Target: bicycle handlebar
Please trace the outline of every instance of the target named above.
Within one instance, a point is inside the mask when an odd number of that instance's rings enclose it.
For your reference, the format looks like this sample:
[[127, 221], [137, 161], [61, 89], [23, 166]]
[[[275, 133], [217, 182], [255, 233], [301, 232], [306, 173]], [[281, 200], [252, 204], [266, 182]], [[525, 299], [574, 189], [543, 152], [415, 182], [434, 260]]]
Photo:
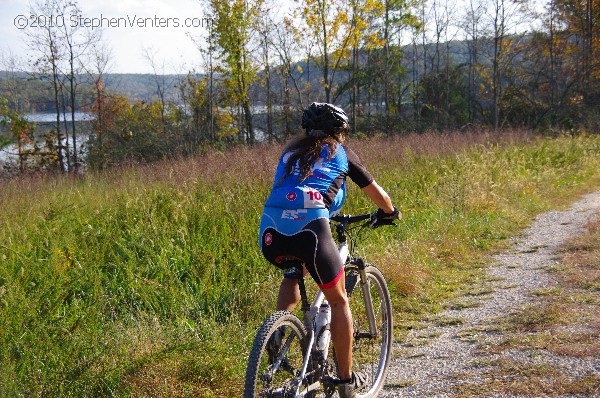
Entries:
[[374, 213], [363, 214], [354, 216], [350, 215], [339, 215], [331, 217], [330, 220], [337, 222], [349, 224], [356, 223], [362, 221], [371, 219], [372, 220], [376, 218], [376, 212], [372, 212]]
[[369, 222], [365, 225], [371, 228], [376, 228], [385, 225], [395, 225], [394, 220], [380, 219], [377, 216], [377, 212], [373, 212], [371, 213], [361, 214], [356, 216], [348, 215], [338, 215], [330, 218], [330, 220], [341, 224], [344, 228], [353, 223], [357, 223], [362, 221], [369, 220]]

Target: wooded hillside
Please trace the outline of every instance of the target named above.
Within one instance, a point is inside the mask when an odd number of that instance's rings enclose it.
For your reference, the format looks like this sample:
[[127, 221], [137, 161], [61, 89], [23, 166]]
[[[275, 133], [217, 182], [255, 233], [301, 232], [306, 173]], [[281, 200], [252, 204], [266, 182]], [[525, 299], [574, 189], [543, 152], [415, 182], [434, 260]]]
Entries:
[[[262, 140], [282, 140], [297, 131], [300, 111], [314, 101], [334, 102], [349, 113], [353, 135], [395, 134], [430, 130], [521, 127], [545, 131], [568, 130], [598, 131], [600, 116], [600, 9], [589, 0], [552, 0], [539, 10], [523, 0], [470, 0], [457, 6], [435, 0], [403, 1], [298, 0], [291, 9], [283, 11], [267, 0], [202, 0], [213, 17], [207, 31], [199, 31], [199, 49], [204, 60], [196, 72], [185, 75], [110, 75], [110, 54], [100, 37], [52, 27], [25, 30], [35, 61], [28, 66], [33, 72], [26, 76], [9, 67], [0, 83], [0, 93], [11, 112], [52, 111], [58, 115], [53, 135], [43, 144], [49, 154], [42, 163], [60, 170], [76, 170], [84, 161], [78, 137], [82, 134], [91, 138], [85, 142], [85, 162], [95, 167], [197, 153], [207, 146], [226, 147], [237, 143], [252, 144]], [[19, 129], [8, 126], [5, 133], [19, 148], [19, 158], [28, 157], [26, 141], [34, 139], [29, 125]], [[40, 12], [69, 14], [81, 12], [77, 4], [63, 0], [39, 2]], [[96, 114], [89, 132], [78, 132], [73, 114], [79, 108]], [[61, 114], [71, 114], [71, 129], [61, 122]], [[148, 63], [158, 72], [157, 61], [148, 53]], [[10, 126], [7, 110], [0, 117]]]

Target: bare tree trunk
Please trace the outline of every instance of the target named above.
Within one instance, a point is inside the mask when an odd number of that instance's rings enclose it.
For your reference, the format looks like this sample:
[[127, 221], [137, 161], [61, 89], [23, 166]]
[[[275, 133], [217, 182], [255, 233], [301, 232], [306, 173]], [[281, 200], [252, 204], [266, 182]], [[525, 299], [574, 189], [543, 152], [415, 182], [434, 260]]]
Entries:
[[69, 126], [67, 116], [67, 106], [68, 102], [66, 97], [65, 99], [65, 80], [60, 81], [61, 105], [62, 119], [62, 123], [64, 127], [64, 138], [65, 142], [64, 144], [64, 148], [66, 159], [66, 163], [67, 171], [71, 173], [73, 165], [71, 161], [71, 156], [69, 136]]
[[[58, 68], [56, 64], [56, 60], [52, 59], [52, 79], [53, 87], [54, 99], [56, 110], [56, 123], [55, 125], [56, 129], [55, 133], [57, 142], [57, 155], [61, 172], [65, 172], [65, 167], [63, 155], [62, 133], [60, 127], [60, 110], [61, 104], [59, 98], [59, 94], [61, 89], [60, 86], [58, 71]], [[69, 156], [67, 151], [67, 157]]]
[[390, 54], [390, 14], [389, 4], [386, 0], [386, 6], [384, 16], [384, 63], [383, 61], [384, 74], [383, 85], [385, 106], [384, 109], [385, 116], [384, 114], [386, 135], [390, 133], [390, 107], [389, 103], [391, 102], [389, 91], [390, 79], [390, 74], [389, 72], [391, 59]]
[[273, 113], [273, 104], [271, 88], [271, 74], [269, 58], [269, 43], [267, 35], [267, 32], [264, 32], [264, 50], [265, 72], [265, 77], [267, 104], [267, 128], [266, 135], [271, 142], [273, 139], [273, 123], [272, 119]]
[[590, 94], [588, 88], [590, 88], [592, 67], [594, 41], [593, 34], [593, 22], [594, 17], [593, 0], [586, 0], [585, 15], [584, 50], [584, 89], [583, 91], [584, 103], [590, 105], [589, 100]]
[[357, 108], [358, 86], [357, 77], [358, 48], [355, 45], [352, 50], [352, 89], [351, 110], [352, 118], [351, 122], [352, 134], [356, 135], [357, 130], [356, 128], [357, 118], [356, 116]]
[[499, 126], [499, 104], [501, 87], [500, 70], [499, 64], [503, 47], [504, 31], [504, 0], [496, 0], [495, 7], [496, 7], [494, 17], [494, 39], [493, 51], [494, 51], [492, 63], [492, 84], [493, 106], [493, 129], [497, 130]]
[[74, 51], [73, 46], [71, 42], [69, 42], [69, 64], [70, 68], [69, 73], [70, 104], [71, 110], [71, 119], [73, 154], [73, 163], [74, 171], [77, 173], [79, 169], [79, 165], [77, 145], [77, 137], [75, 116], [76, 108], [76, 82], [74, 62], [75, 62]]
[[329, 61], [328, 44], [326, 19], [325, 10], [325, 0], [320, 1], [321, 11], [320, 15], [322, 24], [323, 48], [323, 78], [325, 86], [325, 98], [327, 103], [331, 102], [330, 101], [331, 95], [331, 87], [329, 79]]

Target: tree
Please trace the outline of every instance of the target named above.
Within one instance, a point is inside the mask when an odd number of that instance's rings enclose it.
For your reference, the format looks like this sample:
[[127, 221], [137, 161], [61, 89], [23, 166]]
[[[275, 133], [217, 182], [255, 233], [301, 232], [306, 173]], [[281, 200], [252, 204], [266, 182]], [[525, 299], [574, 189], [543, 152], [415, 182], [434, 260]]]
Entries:
[[569, 46], [567, 50], [574, 58], [578, 83], [578, 94], [582, 96], [585, 105], [597, 105], [600, 101], [600, 13], [600, 6], [591, 0], [555, 0], [554, 4], [557, 12], [556, 18], [563, 23], [569, 38]]
[[[78, 94], [79, 77], [87, 60], [88, 50], [101, 39], [101, 30], [87, 29], [73, 22], [81, 13], [77, 2], [72, 0], [36, 0], [30, 4], [31, 15], [38, 15], [42, 20], [38, 24], [30, 25], [24, 30], [30, 50], [35, 58], [33, 64], [36, 71], [35, 76], [43, 79], [50, 80], [52, 84], [56, 117], [55, 132], [57, 156], [60, 170], [64, 171], [79, 170], [79, 154], [75, 113], [79, 105], [77, 100]], [[74, 151], [70, 152], [66, 113], [69, 112], [71, 117], [71, 143]], [[61, 130], [61, 110], [63, 114], [65, 135]]]
[[[103, 138], [105, 134], [105, 106], [107, 95], [105, 88], [104, 76], [111, 67], [112, 50], [101, 42], [97, 42], [93, 46], [91, 53], [91, 61], [86, 71], [88, 75], [92, 78], [92, 84], [94, 88], [95, 95], [94, 102], [91, 107], [91, 111], [97, 116], [92, 121], [92, 132], [96, 134], [97, 140], [98, 150], [101, 155], [104, 155], [103, 144]], [[98, 162], [99, 168], [104, 168], [106, 164], [103, 158], [100, 158]]]
[[[190, 36], [196, 45], [201, 54], [204, 61], [203, 67], [207, 76], [206, 98], [208, 115], [208, 122], [205, 133], [207, 139], [212, 142], [217, 141], [217, 134], [215, 121], [216, 117], [217, 104], [216, 99], [216, 62], [218, 47], [213, 33], [215, 25], [214, 20], [207, 18], [206, 23], [207, 31], [199, 37]], [[197, 132], [202, 135], [200, 131]]]
[[382, 47], [384, 43], [380, 40], [377, 34], [372, 34], [368, 31], [371, 26], [370, 21], [383, 15], [384, 5], [377, 1], [370, 1], [352, 0], [350, 3], [350, 19], [349, 24], [346, 28], [348, 32], [350, 52], [349, 68], [349, 75], [348, 82], [337, 90], [336, 96], [342, 95], [345, 89], [351, 88], [350, 101], [351, 99], [351, 113], [350, 111], [352, 133], [356, 134], [357, 130], [357, 121], [358, 105], [360, 101], [360, 90], [364, 82], [366, 75], [362, 72], [359, 58], [362, 51], [368, 51], [374, 48], [378, 48]]
[[259, 17], [258, 29], [262, 62], [263, 70], [263, 78], [260, 85], [264, 87], [265, 96], [264, 97], [267, 116], [265, 133], [268, 140], [272, 141], [274, 138], [273, 112], [274, 100], [272, 84], [273, 80], [273, 56], [271, 51], [273, 46], [272, 31], [276, 24], [271, 16], [274, 11], [271, 4], [265, 2], [263, 6], [263, 13]]
[[492, 121], [494, 130], [497, 130], [500, 124], [500, 105], [503, 88], [503, 76], [506, 63], [505, 62], [510, 55], [510, 46], [515, 43], [516, 33], [512, 30], [527, 16], [524, 12], [527, 4], [525, 0], [492, 0], [490, 4], [491, 6], [488, 15], [491, 24], [492, 42], [493, 40], [491, 61], [492, 65], [491, 83], [492, 99]]
[[[66, 23], [57, 25], [61, 31], [60, 39], [66, 51], [67, 69], [65, 74], [68, 84], [69, 104], [71, 119], [71, 126], [73, 153], [73, 159], [72, 168], [76, 173], [80, 166], [78, 150], [77, 130], [76, 125], [75, 115], [78, 104], [76, 99], [78, 95], [77, 91], [78, 81], [78, 77], [80, 73], [85, 67], [89, 50], [100, 40], [102, 31], [98, 29], [84, 29], [81, 24]], [[55, 4], [61, 15], [72, 21], [81, 14], [77, 1], [69, 0], [69, 2], [57, 0]], [[71, 163], [68, 168], [71, 169]]]
[[[438, 82], [444, 82], [448, 85], [452, 80], [450, 69], [451, 64], [449, 47], [450, 37], [450, 22], [454, 17], [454, 12], [445, 0], [432, 0], [428, 13], [424, 16], [430, 22], [426, 24], [433, 27], [432, 37], [422, 45], [431, 48], [430, 52], [423, 48], [423, 54], [430, 54], [424, 60], [424, 76], [429, 77], [433, 76], [438, 79]], [[426, 105], [435, 109], [432, 115], [441, 118], [434, 121], [437, 128], [447, 127], [442, 124], [448, 121], [448, 117], [450, 105], [448, 92], [449, 86], [445, 87], [439, 84], [426, 84], [429, 88], [429, 92]]]
[[245, 141], [252, 144], [256, 140], [250, 103], [249, 92], [252, 84], [256, 79], [258, 67], [252, 57], [253, 34], [257, 31], [257, 25], [261, 11], [263, 0], [208, 0], [214, 18], [212, 31], [216, 39], [216, 43], [221, 51], [221, 56], [224, 62], [225, 83], [229, 89], [235, 104], [242, 109], [244, 120], [244, 127], [242, 131]]
[[2, 80], [4, 84], [5, 89], [0, 95], [5, 96], [13, 111], [20, 112], [24, 111], [24, 108], [26, 104], [22, 103], [22, 97], [19, 92], [21, 88], [20, 88], [18, 76], [18, 71], [23, 68], [20, 64], [20, 59], [13, 53], [10, 50], [6, 53], [0, 53], [0, 68], [3, 72], [4, 76]]
[[[283, 16], [281, 23], [275, 23], [272, 36], [272, 44], [277, 56], [279, 64], [277, 68], [281, 89], [281, 97], [283, 104], [284, 132], [286, 136], [292, 134], [292, 113], [294, 102], [299, 111], [303, 109], [312, 101], [311, 82], [311, 68], [314, 39], [307, 31], [297, 24], [297, 14]], [[296, 101], [292, 100], [292, 85], [297, 97]], [[294, 59], [303, 57], [304, 62], [299, 62]]]
[[17, 112], [11, 110], [8, 106], [8, 100], [0, 97], [0, 127], [6, 128], [7, 136], [0, 134], [0, 149], [4, 148], [12, 143], [16, 144], [17, 148], [18, 166], [21, 173], [25, 171], [28, 158], [32, 152], [25, 147], [33, 141], [34, 125]]
[[470, 0], [467, 6], [465, 14], [463, 17], [463, 24], [462, 28], [465, 34], [464, 39], [467, 45], [468, 59], [468, 82], [467, 89], [469, 122], [472, 123], [478, 119], [481, 115], [479, 100], [479, 94], [481, 83], [479, 74], [481, 66], [479, 58], [480, 46], [480, 41], [482, 33], [482, 21], [485, 10], [481, 0]]
[[404, 69], [401, 63], [403, 56], [402, 49], [401, 34], [403, 30], [408, 28], [417, 29], [420, 25], [420, 21], [410, 10], [415, 8], [419, 0], [412, 1], [402, 0], [385, 0], [383, 3], [383, 15], [382, 22], [379, 32], [379, 39], [383, 44], [383, 56], [381, 64], [381, 70], [376, 75], [383, 75], [383, 99], [385, 103], [384, 109], [385, 113], [385, 129], [389, 133], [392, 125], [391, 114], [400, 112], [401, 97], [404, 90], [401, 86], [404, 76]]
[[350, 11], [346, 8], [346, 4], [340, 0], [300, 0], [302, 9], [301, 16], [319, 51], [319, 60], [318, 64], [322, 71], [321, 84], [324, 90], [326, 102], [336, 101], [332, 96], [333, 88], [336, 82], [336, 76], [343, 66], [343, 60], [348, 57], [348, 52], [352, 35]]
[[[26, 34], [28, 46], [34, 57], [33, 66], [36, 71], [34, 76], [43, 79], [51, 80], [56, 118], [54, 134], [56, 143], [55, 148], [57, 156], [58, 166], [60, 171], [68, 170], [69, 158], [68, 144], [64, 146], [60, 122], [62, 87], [61, 83], [60, 64], [64, 56], [64, 49], [61, 44], [58, 27], [57, 24], [40, 24], [35, 27], [30, 26], [22, 31]], [[32, 15], [50, 16], [51, 18], [58, 15], [63, 15], [60, 0], [37, 0], [30, 5], [30, 11]], [[65, 154], [67, 158], [67, 164], [64, 160]]]
[[[466, 91], [464, 76], [461, 69], [455, 66], [451, 66], [448, 70], [441, 71], [437, 73], [433, 71], [423, 76], [420, 81], [420, 94], [423, 104], [420, 110], [421, 118], [429, 123], [430, 128], [436, 128], [441, 130], [449, 128], [456, 128], [465, 124], [468, 119], [468, 111]], [[439, 105], [444, 103], [444, 107]]]

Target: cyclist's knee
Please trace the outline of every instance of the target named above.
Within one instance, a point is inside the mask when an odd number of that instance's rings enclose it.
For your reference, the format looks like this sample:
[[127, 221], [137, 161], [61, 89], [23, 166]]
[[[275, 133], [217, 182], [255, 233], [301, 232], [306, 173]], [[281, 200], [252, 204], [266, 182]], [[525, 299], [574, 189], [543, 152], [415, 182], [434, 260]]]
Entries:
[[324, 294], [331, 307], [334, 308], [339, 306], [344, 307], [348, 306], [348, 299], [344, 285], [343, 280], [339, 280], [337, 284], [332, 287], [328, 289], [323, 289]]
[[345, 295], [342, 297], [340, 297], [333, 300], [328, 300], [329, 303], [332, 308], [333, 311], [336, 311], [338, 308], [341, 309], [349, 308], [349, 303], [347, 298]]

